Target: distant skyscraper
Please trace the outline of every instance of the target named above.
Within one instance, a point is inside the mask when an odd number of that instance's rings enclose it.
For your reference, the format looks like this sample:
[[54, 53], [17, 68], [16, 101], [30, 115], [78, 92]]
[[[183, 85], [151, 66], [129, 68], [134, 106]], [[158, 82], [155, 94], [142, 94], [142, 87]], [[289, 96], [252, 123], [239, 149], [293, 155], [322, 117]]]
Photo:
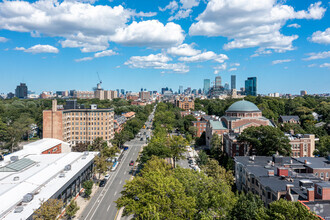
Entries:
[[183, 86], [179, 86], [179, 91], [178, 92], [179, 94], [183, 94]]
[[125, 90], [123, 89], [121, 89], [121, 94], [125, 95]]
[[220, 88], [221, 86], [221, 76], [216, 76], [215, 79], [215, 88]]
[[204, 85], [203, 90], [204, 94], [208, 94], [208, 93], [210, 89], [210, 79], [204, 79]]
[[245, 89], [246, 95], [257, 96], [257, 78], [255, 77], [248, 77], [246, 81], [245, 79]]
[[21, 84], [17, 86], [15, 90], [15, 96], [22, 99], [26, 99], [28, 94], [28, 89], [25, 83], [19, 83]]
[[165, 91], [169, 91], [168, 87], [164, 88], [163, 89], [162, 87], [161, 92], [163, 95]]
[[236, 89], [236, 75], [231, 75], [231, 90], [234, 89]]
[[224, 89], [227, 90], [229, 90], [229, 83], [226, 82], [224, 85]]

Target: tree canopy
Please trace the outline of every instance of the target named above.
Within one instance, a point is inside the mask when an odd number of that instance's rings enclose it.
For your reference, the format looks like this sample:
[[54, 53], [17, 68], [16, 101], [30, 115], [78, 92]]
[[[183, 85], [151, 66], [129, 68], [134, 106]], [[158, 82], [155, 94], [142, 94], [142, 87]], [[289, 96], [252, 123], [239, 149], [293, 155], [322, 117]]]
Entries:
[[268, 126], [261, 126], [257, 127], [251, 127], [247, 128], [239, 135], [238, 140], [239, 142], [243, 142], [247, 143], [250, 147], [249, 153], [258, 155], [263, 156], [270, 156], [278, 152], [280, 155], [289, 156], [291, 153], [291, 147], [289, 143], [289, 140], [279, 128]]

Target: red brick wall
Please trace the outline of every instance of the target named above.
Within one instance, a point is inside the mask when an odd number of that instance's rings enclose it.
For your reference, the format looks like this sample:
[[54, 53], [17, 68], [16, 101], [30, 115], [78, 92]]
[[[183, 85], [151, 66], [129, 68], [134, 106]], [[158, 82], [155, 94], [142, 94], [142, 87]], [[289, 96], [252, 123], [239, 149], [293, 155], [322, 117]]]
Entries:
[[62, 152], [61, 149], [61, 144], [57, 145], [41, 153], [44, 154], [58, 154]]
[[243, 118], [240, 120], [236, 121], [232, 121], [232, 128], [235, 128], [243, 125], [249, 123], [255, 123], [260, 125], [264, 125], [264, 126], [268, 125], [268, 121], [265, 121], [257, 119], [247, 119]]

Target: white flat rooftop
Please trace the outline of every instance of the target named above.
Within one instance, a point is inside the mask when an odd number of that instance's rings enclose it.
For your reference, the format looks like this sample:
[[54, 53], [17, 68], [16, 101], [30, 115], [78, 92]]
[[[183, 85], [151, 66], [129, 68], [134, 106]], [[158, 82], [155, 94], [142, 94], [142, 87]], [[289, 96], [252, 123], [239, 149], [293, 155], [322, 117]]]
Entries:
[[[8, 219], [13, 220], [22, 219], [26, 219], [32, 215], [34, 211], [40, 207], [41, 201], [45, 201], [52, 197], [57, 192], [92, 160], [99, 152], [89, 152], [88, 156], [83, 154], [85, 153], [72, 152], [71, 153], [55, 154], [29, 155], [20, 160], [21, 162], [17, 164], [11, 163], [12, 167], [8, 168], [0, 167], [0, 188], [0, 199], [1, 203], [0, 208], [0, 219]], [[14, 211], [17, 206], [22, 200], [24, 195], [29, 193], [35, 194], [33, 200], [27, 203], [23, 203], [23, 211], [19, 213], [15, 213]], [[69, 164], [71, 165], [71, 170], [67, 171], [64, 171], [64, 167]], [[65, 173], [65, 177], [59, 177], [59, 173]], [[15, 171], [9, 172], [5, 170], [16, 169], [19, 171]]]

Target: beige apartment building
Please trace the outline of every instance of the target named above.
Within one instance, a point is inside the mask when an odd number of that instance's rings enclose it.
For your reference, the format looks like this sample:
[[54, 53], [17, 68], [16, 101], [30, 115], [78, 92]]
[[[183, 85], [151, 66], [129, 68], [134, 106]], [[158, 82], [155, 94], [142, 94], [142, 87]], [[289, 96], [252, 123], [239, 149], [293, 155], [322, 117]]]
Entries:
[[55, 138], [66, 142], [72, 145], [76, 145], [78, 143], [84, 143], [93, 142], [96, 138], [101, 137], [110, 144], [110, 140], [114, 137], [114, 109], [97, 109], [96, 105], [92, 105], [91, 109], [70, 109], [58, 110], [57, 105], [57, 101], [53, 100], [52, 106], [52, 110], [43, 110], [43, 138]]

